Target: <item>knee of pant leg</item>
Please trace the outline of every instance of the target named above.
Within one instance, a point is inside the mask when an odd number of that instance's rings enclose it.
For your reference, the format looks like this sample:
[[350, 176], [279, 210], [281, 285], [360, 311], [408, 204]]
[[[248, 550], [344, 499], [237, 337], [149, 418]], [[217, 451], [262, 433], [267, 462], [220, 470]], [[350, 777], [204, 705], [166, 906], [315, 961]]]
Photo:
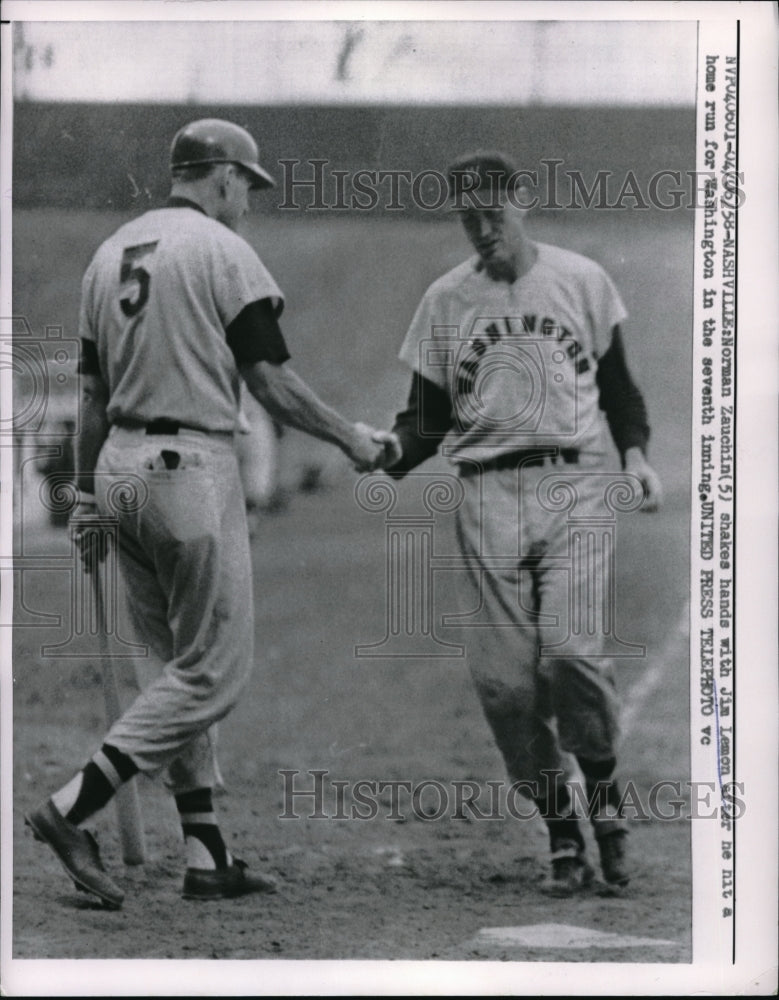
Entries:
[[208, 731], [193, 738], [182, 750], [181, 754], [169, 764], [163, 780], [166, 787], [175, 795], [195, 789], [214, 786], [216, 756]]
[[561, 660], [555, 662], [552, 700], [554, 713], [557, 719], [560, 744], [566, 750], [577, 755], [599, 759], [613, 755], [619, 732], [619, 715], [616, 694], [608, 676], [601, 676], [596, 664], [589, 661]]
[[477, 675], [474, 679], [477, 692], [484, 710], [488, 717], [501, 717], [513, 715], [519, 712], [526, 712], [531, 694], [520, 687], [510, 686], [499, 680], [484, 676]]

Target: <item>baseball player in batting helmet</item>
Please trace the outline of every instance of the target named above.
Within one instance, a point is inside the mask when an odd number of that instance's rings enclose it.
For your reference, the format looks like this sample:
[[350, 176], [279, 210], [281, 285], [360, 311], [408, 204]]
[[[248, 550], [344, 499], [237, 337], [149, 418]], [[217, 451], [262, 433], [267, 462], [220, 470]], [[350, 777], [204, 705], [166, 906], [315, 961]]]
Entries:
[[[83, 521], [94, 515], [114, 516], [118, 525], [119, 555], [134, 633], [148, 650], [154, 678], [106, 734], [101, 747], [75, 776], [26, 817], [36, 836], [51, 846], [76, 885], [116, 909], [124, 893], [103, 867], [94, 839], [80, 826], [108, 802], [120, 786], [139, 771], [151, 776], [163, 773], [178, 808], [186, 851], [183, 897], [200, 901], [272, 890], [273, 880], [251, 871], [228, 850], [213, 810], [214, 764], [208, 730], [231, 711], [249, 678], [253, 659], [253, 597], [245, 508], [234, 445], [239, 422], [239, 379], [274, 418], [342, 448], [359, 472], [374, 468], [383, 448], [368, 425], [351, 423], [321, 401], [288, 364], [290, 356], [278, 322], [285, 299], [270, 273], [237, 230], [247, 211], [249, 190], [273, 187], [271, 175], [260, 165], [256, 141], [242, 128], [228, 121], [206, 118], [183, 127], [174, 138], [171, 153], [172, 189], [167, 204], [124, 224], [99, 247], [83, 278], [80, 320], [81, 427], [76, 450], [76, 477], [81, 499], [75, 513]], [[138, 503], [125, 502], [130, 489]]]
[[[448, 171], [451, 197], [475, 254], [434, 282], [422, 298], [399, 354], [413, 372], [406, 408], [395, 418], [395, 447], [388, 447], [388, 473], [399, 479], [441, 448], [458, 469], [464, 500], [457, 513], [458, 538], [469, 571], [460, 573], [465, 609], [481, 608], [480, 627], [469, 630], [466, 644], [470, 672], [510, 778], [534, 802], [550, 833], [551, 865], [545, 888], [553, 895], [567, 896], [585, 887], [594, 877], [566, 781], [564, 751], [574, 755], [584, 775], [604, 881], [615, 891], [629, 882], [625, 824], [615, 777], [618, 711], [612, 660], [605, 658], [601, 630], [577, 627], [580, 622], [604, 622], [611, 567], [608, 552], [583, 553], [570, 573], [568, 502], [575, 497], [577, 518], [597, 522], [604, 512], [604, 484], [614, 480], [605, 435], [610, 431], [625, 470], [642, 489], [644, 510], [657, 509], [661, 483], [645, 458], [649, 434], [645, 404], [627, 366], [623, 336], [626, 310], [612, 281], [597, 263], [578, 254], [532, 239], [525, 226], [527, 194], [516, 184], [521, 175], [503, 153], [479, 152], [460, 158]], [[447, 341], [440, 332], [455, 331]]]

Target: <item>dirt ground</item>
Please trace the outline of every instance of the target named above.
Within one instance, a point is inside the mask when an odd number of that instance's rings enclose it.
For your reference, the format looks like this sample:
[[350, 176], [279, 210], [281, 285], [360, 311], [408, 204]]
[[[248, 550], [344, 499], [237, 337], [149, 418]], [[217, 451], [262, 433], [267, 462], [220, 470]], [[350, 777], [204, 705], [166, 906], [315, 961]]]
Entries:
[[[350, 622], [362, 623], [368, 640], [380, 625], [365, 582], [381, 579], [382, 566], [369, 544], [374, 527], [344, 516], [350, 496], [296, 497], [286, 514], [264, 521], [255, 543], [259, 657], [250, 691], [220, 732], [219, 751], [227, 788], [216, 803], [234, 853], [282, 882], [278, 895], [204, 905], [180, 900], [182, 861], [175, 809], [162, 787], [143, 778], [140, 788], [149, 859], [144, 867], [122, 867], [114, 809], [110, 807], [93, 822], [106, 862], [128, 894], [121, 912], [107, 912], [74, 891], [54, 857], [23, 829], [22, 813], [65, 779], [97, 747], [102, 731], [102, 698], [94, 660], [31, 664], [29, 642], [19, 640], [15, 660], [14, 956], [18, 957], [370, 959], [560, 961], [595, 960], [591, 950], [494, 948], [473, 940], [481, 928], [557, 923], [675, 943], [599, 950], [595, 958], [602, 962], [690, 960], [689, 827], [684, 821], [636, 820], [630, 838], [635, 877], [621, 898], [602, 898], [599, 885], [575, 901], [550, 900], [538, 890], [546, 865], [546, 836], [538, 821], [513, 819], [504, 806], [491, 809], [487, 781], [503, 779], [502, 767], [461, 662], [355, 662], [345, 642]], [[646, 794], [652, 776], [684, 780], [685, 672], [672, 662], [633, 720], [620, 772]], [[298, 796], [287, 808], [282, 770], [295, 771], [293, 789], [312, 790], [314, 769], [326, 771], [321, 812], [332, 818], [338, 813], [334, 780], [439, 781], [450, 806], [439, 820], [424, 817], [439, 808], [439, 794], [428, 789], [415, 808], [401, 787], [394, 820], [389, 790], [376, 796], [378, 815], [373, 819], [311, 819], [314, 798]], [[456, 780], [477, 781], [482, 814], [501, 812], [505, 819], [454, 819]], [[36, 608], [57, 575], [47, 574], [27, 587], [28, 608]], [[42, 531], [50, 553], [67, 548], [66, 534]], [[313, 534], [325, 526], [332, 545], [316, 544]], [[357, 564], [336, 555], [341, 550], [363, 553]], [[354, 801], [348, 794], [339, 812], [350, 816]], [[299, 623], [300, 591], [306, 623]], [[301, 818], [281, 819], [286, 808]], [[670, 652], [680, 658], [680, 640]]]
[[[98, 746], [104, 729], [103, 701], [95, 656], [42, 656], [40, 647], [66, 641], [70, 631], [71, 565], [67, 532], [31, 521], [16, 553], [31, 560], [17, 576], [14, 663], [13, 955], [17, 958], [368, 959], [537, 962], [689, 962], [691, 945], [690, 830], [686, 821], [636, 820], [629, 843], [635, 877], [619, 898], [603, 898], [598, 886], [574, 900], [550, 900], [538, 890], [546, 865], [546, 837], [538, 821], [428, 818], [401, 796], [402, 819], [390, 819], [391, 803], [385, 793], [375, 819], [308, 819], [309, 800], [299, 799], [299, 819], [284, 819], [284, 770], [300, 772], [297, 787], [311, 787], [310, 770], [326, 770], [325, 812], [336, 812], [335, 781], [437, 781], [452, 794], [452, 782], [471, 780], [486, 794], [487, 784], [505, 776], [461, 658], [364, 660], [354, 656], [355, 643], [372, 643], [384, 635], [384, 518], [356, 507], [353, 474], [333, 451], [316, 452], [323, 475], [301, 492], [301, 471], [313, 454], [303, 438], [290, 431], [281, 444], [287, 504], [261, 520], [253, 544], [256, 621], [256, 667], [247, 694], [220, 730], [219, 755], [227, 789], [215, 801], [234, 854], [281, 881], [278, 894], [204, 905], [181, 900], [182, 856], [174, 806], [161, 785], [142, 779], [140, 788], [149, 859], [143, 867], [123, 868], [112, 806], [94, 820], [105, 862], [127, 893], [123, 910], [109, 913], [75, 892], [53, 856], [24, 830], [22, 814], [67, 779]], [[657, 341], [640, 340], [633, 354], [657, 419], [655, 462], [664, 476], [668, 502], [656, 517], [632, 515], [620, 523], [618, 570], [620, 629], [624, 638], [647, 645], [647, 657], [619, 663], [619, 685], [626, 711], [619, 772], [645, 795], [655, 780], [687, 780], [689, 764], [686, 583], [688, 500], [686, 442], [674, 433], [688, 356], [679, 346], [675, 366], [664, 352], [685, 329], [687, 231], [672, 236], [645, 228], [642, 237], [622, 238], [609, 263], [619, 284], [628, 284], [631, 310]], [[356, 418], [358, 397], [370, 396], [369, 359], [353, 328], [366, 329], [367, 313], [349, 320], [349, 341], [317, 371], [318, 345], [303, 340], [300, 370]], [[486, 944], [481, 928], [560, 924], [653, 939], [639, 947], [584, 949], [548, 946], [537, 948]], [[386, 420], [406, 379], [395, 373], [378, 383], [368, 419]], [[582, 249], [617, 246], [605, 232], [561, 231], [558, 241]], [[42, 215], [21, 219], [32, 286]], [[667, 280], [665, 302], [659, 302], [650, 280], [631, 280], [651, 258]], [[388, 228], [383, 252], [399, 269], [416, 267], [402, 258], [403, 239]], [[330, 289], [328, 308], [338, 317], [339, 299], [361, 301], [350, 281]], [[444, 516], [436, 524], [441, 552], [454, 551], [452, 526]], [[405, 317], [393, 317], [394, 342], [377, 350], [380, 362], [393, 356]], [[344, 356], [361, 372], [362, 384], [345, 389]], [[314, 254], [317, 235], [292, 233], [292, 243]], [[313, 296], [291, 314], [292, 327], [316, 308]], [[425, 231], [417, 252], [430, 255], [437, 237]], [[62, 240], [76, 222], [68, 216], [52, 227]], [[348, 241], [346, 229], [332, 237], [334, 257]], [[132, 698], [131, 669], [125, 665], [124, 699]], [[662, 320], [678, 306], [674, 325]], [[99, 217], [106, 231], [117, 221]], [[316, 279], [328, 283], [327, 266]]]

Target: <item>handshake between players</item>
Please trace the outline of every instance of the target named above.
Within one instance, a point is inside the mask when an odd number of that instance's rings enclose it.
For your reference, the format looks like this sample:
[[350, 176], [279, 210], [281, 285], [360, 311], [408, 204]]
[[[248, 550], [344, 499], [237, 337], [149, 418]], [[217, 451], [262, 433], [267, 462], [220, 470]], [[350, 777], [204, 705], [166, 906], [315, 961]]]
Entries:
[[359, 422], [354, 426], [359, 435], [365, 438], [366, 451], [358, 458], [356, 454], [352, 457], [353, 464], [356, 471], [363, 473], [382, 470], [393, 465], [399, 461], [402, 456], [402, 450], [398, 436], [393, 431], [378, 430]]

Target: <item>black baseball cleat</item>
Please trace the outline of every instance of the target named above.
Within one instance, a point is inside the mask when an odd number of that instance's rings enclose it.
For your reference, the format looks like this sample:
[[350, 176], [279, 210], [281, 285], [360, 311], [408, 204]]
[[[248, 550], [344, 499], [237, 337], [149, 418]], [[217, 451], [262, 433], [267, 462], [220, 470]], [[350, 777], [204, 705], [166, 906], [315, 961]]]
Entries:
[[629, 884], [630, 878], [626, 855], [628, 828], [627, 822], [614, 808], [608, 808], [592, 818], [592, 828], [599, 850], [602, 874], [607, 887], [620, 890]]
[[573, 841], [562, 841], [557, 846], [551, 857], [551, 870], [541, 886], [541, 891], [556, 898], [567, 898], [587, 888], [594, 879], [595, 872], [587, 861], [582, 848]]
[[602, 872], [605, 881], [609, 886], [622, 888], [629, 885], [630, 877], [626, 861], [626, 851], [625, 851], [627, 831], [623, 829], [617, 829], [597, 837]]
[[36, 839], [47, 844], [52, 848], [77, 889], [98, 897], [107, 909], [120, 909], [124, 898], [124, 893], [105, 872], [94, 836], [64, 819], [50, 798], [44, 805], [25, 816], [25, 824], [31, 828]]
[[227, 869], [209, 869], [187, 868], [185, 875], [182, 894], [184, 899], [195, 900], [207, 900], [233, 898], [256, 893], [274, 893], [277, 888], [277, 881], [270, 876], [249, 873], [247, 863], [234, 858], [232, 863]]

